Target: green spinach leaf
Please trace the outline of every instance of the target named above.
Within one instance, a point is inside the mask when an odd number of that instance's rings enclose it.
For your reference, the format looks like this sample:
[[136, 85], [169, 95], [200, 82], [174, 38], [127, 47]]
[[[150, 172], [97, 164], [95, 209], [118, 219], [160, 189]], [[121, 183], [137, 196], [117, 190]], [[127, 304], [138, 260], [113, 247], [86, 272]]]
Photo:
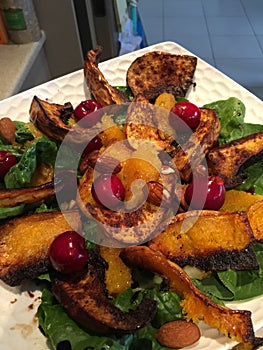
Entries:
[[42, 293], [42, 302], [39, 307], [37, 313], [39, 321], [39, 325], [43, 332], [50, 340], [53, 349], [56, 350], [58, 345], [63, 342], [68, 342], [71, 346], [71, 350], [81, 350], [85, 349], [96, 350], [128, 350], [127, 343], [130, 344], [130, 337], [126, 337], [119, 339], [112, 337], [95, 336], [90, 334], [79, 327], [68, 315], [61, 305], [57, 303], [53, 295], [48, 289], [44, 289]]
[[247, 123], [244, 122], [245, 115], [246, 109], [244, 103], [236, 97], [231, 97], [226, 100], [220, 100], [210, 103], [204, 105], [205, 108], [210, 108], [215, 110], [220, 120], [221, 126], [220, 134], [219, 139], [219, 144], [221, 145], [256, 132], [263, 131], [263, 125]]
[[237, 301], [246, 300], [257, 296], [262, 295], [263, 285], [263, 244], [257, 243], [255, 246], [255, 251], [259, 265], [259, 269], [255, 270], [243, 271], [229, 270], [225, 271], [217, 272], [206, 278], [200, 281], [195, 281], [198, 288], [208, 295], [219, 300], [228, 301]]
[[0, 208], [0, 219], [8, 219], [6, 218], [17, 216], [23, 214], [25, 206], [25, 204], [21, 204], [14, 207]]
[[28, 141], [32, 141], [34, 138], [33, 134], [31, 132], [28, 128], [25, 122], [19, 121], [14, 121], [14, 123], [16, 127], [15, 138], [16, 136], [16, 142], [22, 145], [23, 145]]
[[50, 140], [45, 136], [37, 139], [31, 144], [27, 148], [18, 163], [11, 168], [5, 176], [4, 181], [6, 188], [18, 188], [25, 187], [30, 181], [36, 169], [38, 164], [43, 163], [54, 165], [56, 157], [57, 151], [57, 147], [56, 143]]

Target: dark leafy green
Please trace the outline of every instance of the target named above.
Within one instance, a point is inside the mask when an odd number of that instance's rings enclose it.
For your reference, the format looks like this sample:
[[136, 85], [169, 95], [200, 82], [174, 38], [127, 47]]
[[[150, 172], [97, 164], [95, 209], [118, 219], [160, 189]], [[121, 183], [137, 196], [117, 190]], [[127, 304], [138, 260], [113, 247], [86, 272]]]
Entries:
[[245, 172], [247, 177], [240, 186], [237, 187], [237, 189], [247, 191], [251, 190], [258, 194], [263, 195], [263, 170], [262, 172], [263, 166], [263, 160], [261, 160], [247, 168]]
[[219, 280], [217, 274], [218, 273], [212, 273], [210, 276], [205, 278], [201, 280], [193, 280], [194, 283], [197, 287], [199, 289], [205, 294], [211, 298], [211, 299], [220, 304], [223, 304], [222, 300], [223, 301], [229, 301], [233, 300], [233, 294], [227, 289], [225, 287]]
[[[226, 100], [221, 100], [204, 105], [207, 108], [211, 108], [215, 110], [220, 120], [221, 125], [221, 129], [219, 139], [219, 144], [223, 144], [257, 132], [263, 131], [263, 125], [247, 123], [244, 122], [245, 114], [245, 105], [238, 98], [232, 97]], [[252, 189], [255, 193], [263, 195], [263, 160], [257, 162], [253, 165], [244, 170], [246, 175], [246, 180], [236, 189], [247, 191]]]
[[28, 128], [26, 123], [21, 121], [14, 121], [14, 123], [16, 127], [15, 138], [16, 136], [16, 142], [22, 145], [23, 145], [28, 141], [32, 141], [34, 138], [33, 134], [31, 132]]
[[57, 151], [57, 147], [56, 143], [50, 140], [45, 136], [43, 136], [32, 143], [28, 146], [18, 163], [11, 168], [5, 176], [4, 181], [6, 188], [20, 188], [25, 187], [30, 181], [39, 163], [44, 163], [54, 165], [56, 157]]
[[[42, 302], [38, 309], [39, 325], [45, 335], [50, 339], [53, 349], [56, 349], [60, 342], [66, 342], [70, 343], [72, 350], [77, 350], [92, 349], [97, 350], [101, 349], [118, 350], [131, 350], [140, 349], [143, 343], [148, 349], [161, 350], [166, 350], [167, 348], [160, 345], [155, 339], [154, 334], [160, 325], [168, 321], [182, 318], [180, 304], [180, 298], [174, 293], [166, 291], [161, 291], [159, 287], [150, 290], [134, 290], [130, 288], [118, 296], [114, 302], [116, 306], [125, 311], [136, 308], [143, 297], [154, 298], [158, 303], [158, 310], [152, 325], [149, 325], [131, 335], [118, 337], [114, 336], [106, 337], [100, 337], [92, 335], [80, 328], [67, 314], [60, 304], [58, 304], [50, 290], [44, 289], [42, 293]], [[47, 276], [44, 276], [45, 280], [47, 280]]]
[[49, 290], [44, 289], [42, 293], [42, 302], [38, 309], [39, 325], [43, 332], [50, 340], [53, 349], [57, 349], [58, 344], [65, 341], [69, 342], [72, 350], [82, 350], [86, 349], [99, 350], [127, 350], [126, 346], [121, 344], [113, 338], [109, 337], [104, 337], [92, 336], [78, 326], [67, 314], [60, 304], [58, 304]]
[[115, 86], [116, 89], [126, 94], [130, 101], [132, 101], [133, 97], [134, 97], [133, 94], [131, 90], [128, 86]]
[[[162, 279], [147, 271], [141, 271], [134, 269], [133, 274], [134, 285], [122, 293], [113, 301], [117, 307], [125, 311], [136, 308], [144, 296], [145, 297], [156, 299], [158, 306], [157, 312], [152, 322], [145, 327], [137, 331], [133, 334], [119, 337], [112, 336], [106, 337], [92, 335], [82, 329], [70, 318], [62, 307], [55, 299], [49, 288], [44, 289], [42, 295], [42, 302], [38, 309], [39, 326], [50, 341], [53, 349], [63, 348], [62, 344], [70, 344], [72, 350], [82, 350], [86, 349], [95, 350], [170, 350], [160, 345], [155, 339], [156, 329], [166, 322], [182, 318], [182, 311], [180, 305], [180, 297], [176, 294], [168, 291]], [[201, 281], [195, 280], [197, 287], [214, 300], [222, 304], [226, 301], [246, 300], [263, 293], [263, 244], [256, 244], [255, 249], [260, 266], [259, 270], [251, 271], [229, 271], [214, 273]], [[25, 187], [30, 181], [37, 165], [41, 162], [54, 165], [57, 152], [57, 144], [44, 137], [33, 142], [22, 155], [20, 149], [6, 144], [0, 140], [0, 149], [8, 147], [16, 153], [19, 160], [18, 164], [10, 169], [5, 179], [6, 188], [14, 188]], [[263, 125], [255, 125], [248, 123], [244, 123], [245, 107], [243, 103], [233, 96], [227, 100], [217, 101], [204, 106], [215, 109], [219, 117], [221, 124], [220, 144], [225, 143], [252, 133], [263, 130]], [[263, 165], [263, 161], [247, 169], [248, 178], [240, 188], [248, 189], [253, 185], [257, 193], [263, 194], [263, 176], [260, 171]], [[87, 249], [94, 248], [94, 244], [89, 241], [96, 233], [96, 223], [90, 220], [85, 220], [83, 227]], [[71, 164], [75, 164], [76, 152], [72, 149], [65, 148], [65, 154], [61, 157], [62, 161], [57, 165], [63, 167], [70, 168]], [[22, 145], [31, 138], [30, 133], [23, 123], [17, 122], [17, 128], [16, 137]], [[18, 206], [14, 208], [0, 208], [0, 219], [13, 215], [19, 215], [24, 208]], [[35, 210], [40, 211], [53, 210], [53, 206], [43, 203]], [[115, 117], [115, 122], [121, 125], [125, 123], [125, 114]], [[118, 87], [118, 89], [127, 92], [131, 100], [133, 95], [127, 88]], [[49, 285], [50, 281], [49, 274], [42, 277]]]
[[8, 151], [12, 153], [17, 159], [20, 159], [22, 157], [23, 153], [23, 152], [20, 148], [9, 144], [1, 143], [1, 139], [0, 142], [0, 150]]
[[33, 135], [32, 134], [28, 128], [26, 127], [26, 123], [19, 121], [14, 121], [16, 128], [15, 137], [16, 135], [16, 143], [13, 145], [8, 144], [4, 139], [0, 137], [0, 150], [3, 150], [11, 152], [17, 159], [21, 158], [24, 152], [24, 151], [23, 147], [26, 141], [30, 141], [34, 139]]
[[114, 122], [118, 125], [124, 125], [126, 120], [126, 114], [122, 114], [114, 116]]
[[25, 204], [21, 204], [19, 205], [14, 207], [0, 208], [0, 219], [8, 219], [6, 218], [17, 216], [23, 214], [25, 206]]
[[231, 97], [226, 100], [220, 100], [204, 105], [205, 108], [210, 108], [215, 110], [220, 120], [221, 125], [221, 129], [219, 139], [219, 144], [223, 144], [229, 142], [256, 132], [263, 131], [263, 125], [247, 123], [244, 122], [245, 115], [246, 109], [244, 103], [236, 97]]
[[259, 265], [259, 269], [257, 270], [242, 271], [230, 270], [215, 273], [208, 277], [200, 281], [196, 281], [198, 288], [207, 294], [218, 299], [226, 301], [237, 301], [244, 300], [258, 296], [262, 294], [263, 288], [263, 244], [259, 243], [255, 245], [255, 250], [257, 258]]

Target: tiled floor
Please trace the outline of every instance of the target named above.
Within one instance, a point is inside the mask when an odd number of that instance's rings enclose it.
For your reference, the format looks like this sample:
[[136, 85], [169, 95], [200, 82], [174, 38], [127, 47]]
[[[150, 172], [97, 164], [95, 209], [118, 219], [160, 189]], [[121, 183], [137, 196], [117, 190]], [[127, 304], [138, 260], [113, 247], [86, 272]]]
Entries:
[[263, 0], [140, 0], [138, 4], [138, 9], [144, 29], [148, 45], [166, 41], [174, 41], [181, 45], [207, 62], [211, 64], [232, 78], [262, 99], [263, 99]]

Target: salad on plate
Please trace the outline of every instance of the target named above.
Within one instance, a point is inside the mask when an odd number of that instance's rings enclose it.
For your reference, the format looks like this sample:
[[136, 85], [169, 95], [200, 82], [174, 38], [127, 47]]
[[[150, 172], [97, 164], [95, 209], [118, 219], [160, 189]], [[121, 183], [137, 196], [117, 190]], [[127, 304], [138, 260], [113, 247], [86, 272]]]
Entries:
[[262, 155], [263, 151], [263, 124], [246, 122], [247, 105], [237, 96], [199, 102], [195, 95], [199, 88], [198, 71], [199, 59], [187, 52], [172, 52], [149, 48], [129, 60], [126, 71], [126, 84], [117, 85], [109, 82], [98, 63], [100, 48], [88, 52], [84, 65], [84, 76], [90, 95], [74, 105], [69, 99], [58, 103], [51, 96], [47, 99], [35, 89], [29, 105], [29, 116], [22, 121], [7, 115], [0, 118], [0, 217], [1, 221], [0, 242], [0, 278], [7, 287], [23, 286], [32, 279], [41, 292], [41, 300], [37, 310], [38, 328], [47, 338], [51, 349], [151, 349], [203, 348], [210, 328], [217, 330], [216, 337], [222, 341], [241, 349], [256, 349], [263, 345], [263, 340], [255, 334], [253, 313], [237, 305], [261, 296], [262, 277], [263, 227], [261, 216], [263, 201]]

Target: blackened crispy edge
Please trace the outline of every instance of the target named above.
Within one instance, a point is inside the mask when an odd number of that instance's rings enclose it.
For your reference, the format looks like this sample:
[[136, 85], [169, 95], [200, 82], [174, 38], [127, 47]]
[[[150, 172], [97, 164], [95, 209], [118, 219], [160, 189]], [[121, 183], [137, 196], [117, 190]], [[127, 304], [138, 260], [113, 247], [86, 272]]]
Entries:
[[258, 269], [259, 267], [254, 249], [252, 244], [249, 244], [247, 247], [239, 251], [237, 250], [231, 250], [233, 251], [222, 249], [217, 251], [213, 251], [211, 254], [201, 255], [193, 255], [185, 257], [167, 257], [172, 261], [183, 267], [187, 265], [193, 266], [206, 271], [224, 271], [230, 269], [241, 270], [245, 270]]
[[56, 298], [72, 318], [85, 329], [95, 334], [116, 334], [131, 333], [146, 325], [154, 317], [156, 310], [156, 301], [144, 298], [137, 308], [128, 312], [124, 312], [114, 305], [108, 297], [104, 280], [105, 265], [101, 261], [101, 257], [92, 256], [85, 270], [75, 274], [65, 275], [55, 274], [52, 284], [52, 290]]
[[46, 259], [37, 259], [26, 265], [20, 265], [22, 266], [14, 265], [16, 266], [10, 268], [5, 275], [0, 278], [8, 285], [11, 286], [17, 286], [19, 285], [26, 280], [31, 280], [36, 278], [40, 275], [48, 272], [50, 265], [49, 258], [44, 258]]

